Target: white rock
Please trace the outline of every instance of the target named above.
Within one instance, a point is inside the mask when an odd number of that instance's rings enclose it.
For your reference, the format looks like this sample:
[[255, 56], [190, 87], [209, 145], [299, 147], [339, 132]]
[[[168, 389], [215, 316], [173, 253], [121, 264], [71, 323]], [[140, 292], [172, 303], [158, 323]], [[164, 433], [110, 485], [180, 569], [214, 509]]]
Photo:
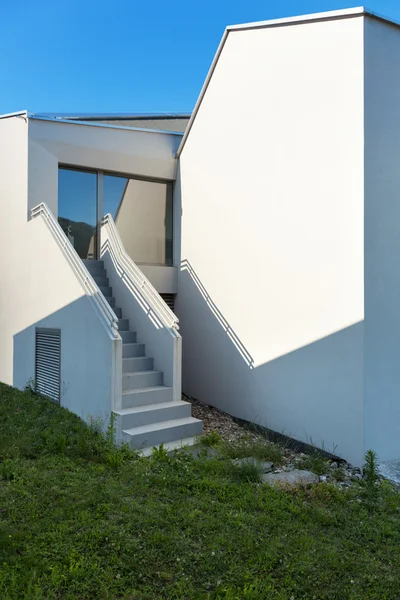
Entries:
[[319, 477], [315, 474], [309, 471], [295, 469], [295, 470], [289, 472], [273, 473], [269, 473], [262, 476], [262, 481], [271, 485], [278, 486], [287, 486], [305, 485], [317, 483], [319, 482]]

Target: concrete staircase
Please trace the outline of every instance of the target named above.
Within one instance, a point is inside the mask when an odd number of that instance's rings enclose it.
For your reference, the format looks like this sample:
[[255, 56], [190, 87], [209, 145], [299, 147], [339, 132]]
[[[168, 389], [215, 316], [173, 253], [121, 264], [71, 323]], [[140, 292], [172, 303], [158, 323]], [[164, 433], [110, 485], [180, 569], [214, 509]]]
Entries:
[[146, 454], [152, 446], [158, 446], [162, 443], [170, 446], [171, 442], [177, 446], [181, 442], [188, 445], [194, 441], [194, 437], [200, 434], [202, 430], [202, 421], [191, 417], [191, 404], [181, 400], [173, 401], [173, 387], [163, 386], [163, 373], [154, 369], [153, 358], [145, 355], [145, 343], [138, 343], [136, 333], [130, 327], [129, 320], [123, 318], [122, 309], [116, 306], [116, 301], [109, 283], [103, 261], [97, 260], [83, 260], [85, 265], [118, 318], [119, 332], [123, 342], [122, 351], [122, 409], [113, 411], [120, 417], [120, 425], [122, 433], [122, 440], [128, 442], [132, 448], [143, 449]]

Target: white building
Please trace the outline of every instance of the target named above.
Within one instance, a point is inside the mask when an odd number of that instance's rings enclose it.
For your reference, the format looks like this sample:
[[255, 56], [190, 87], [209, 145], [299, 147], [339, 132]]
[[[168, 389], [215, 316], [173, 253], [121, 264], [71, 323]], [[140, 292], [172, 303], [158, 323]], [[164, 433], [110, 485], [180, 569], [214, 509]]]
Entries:
[[[31, 380], [80, 416], [118, 414], [125, 439], [138, 446], [191, 438], [201, 431], [201, 423], [190, 416], [190, 405], [181, 401], [181, 336], [184, 392], [239, 417], [361, 463], [365, 451], [372, 447], [384, 461], [400, 458], [400, 268], [400, 168], [400, 87], [397, 76], [400, 65], [400, 27], [359, 8], [227, 28], [188, 125], [176, 118], [145, 131], [139, 117], [102, 119], [87, 116], [60, 118], [22, 113], [0, 119], [0, 194], [3, 218], [0, 238], [3, 282], [0, 292], [0, 379], [21, 388]], [[176, 315], [165, 305], [174, 299]]]

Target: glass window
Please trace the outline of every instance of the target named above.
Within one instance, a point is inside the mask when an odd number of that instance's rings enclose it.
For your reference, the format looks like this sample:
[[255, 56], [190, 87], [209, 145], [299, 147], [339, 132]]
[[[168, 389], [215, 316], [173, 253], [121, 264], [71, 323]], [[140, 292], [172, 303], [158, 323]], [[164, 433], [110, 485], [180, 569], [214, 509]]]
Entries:
[[59, 168], [58, 221], [81, 258], [97, 258], [97, 215], [101, 219], [103, 215], [98, 215], [98, 197], [103, 198], [103, 214], [110, 213], [115, 221], [117, 229], [127, 252], [135, 262], [144, 264], [173, 265], [173, 207], [172, 184], [140, 180], [128, 177], [105, 174], [100, 178], [96, 172], [75, 170], [71, 168]]
[[104, 214], [110, 213], [113, 217], [120, 236], [127, 252], [135, 262], [140, 263], [166, 265], [173, 265], [173, 216], [172, 185], [165, 183], [153, 182], [115, 176], [104, 175]]
[[96, 258], [97, 207], [97, 174], [89, 172], [60, 168], [58, 184], [59, 188], [58, 197], [58, 221], [79, 255], [82, 259], [91, 258]]

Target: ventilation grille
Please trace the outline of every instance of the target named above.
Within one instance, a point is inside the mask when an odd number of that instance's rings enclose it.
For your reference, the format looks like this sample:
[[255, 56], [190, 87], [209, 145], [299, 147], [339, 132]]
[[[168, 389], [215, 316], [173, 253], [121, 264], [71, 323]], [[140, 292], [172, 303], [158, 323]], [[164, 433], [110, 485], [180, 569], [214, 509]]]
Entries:
[[56, 402], [60, 402], [61, 374], [61, 334], [60, 330], [50, 329], [36, 329], [35, 358], [35, 387], [37, 392], [51, 399]]
[[163, 299], [165, 302], [174, 313], [174, 309], [175, 295], [173, 294], [160, 294]]

